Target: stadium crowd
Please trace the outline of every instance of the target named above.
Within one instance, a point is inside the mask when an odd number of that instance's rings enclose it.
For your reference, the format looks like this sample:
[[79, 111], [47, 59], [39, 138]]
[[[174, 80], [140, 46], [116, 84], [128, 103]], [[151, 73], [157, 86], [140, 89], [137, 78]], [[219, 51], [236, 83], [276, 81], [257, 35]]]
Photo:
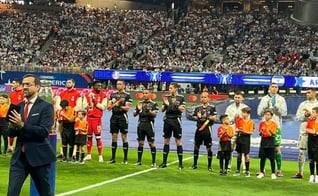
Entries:
[[45, 54], [41, 59], [42, 63], [47, 63], [54, 67], [63, 66], [61, 67], [78, 66], [84, 69], [88, 67], [92, 69], [99, 68], [107, 68], [107, 64], [111, 61], [122, 56], [139, 43], [142, 43], [156, 33], [161, 27], [164, 20], [164, 13], [160, 12], [149, 11], [127, 10], [115, 11], [107, 9], [95, 9], [87, 10], [84, 8], [78, 8], [68, 8], [63, 11], [60, 16], [60, 29], [57, 34], [56, 38]]
[[47, 13], [43, 13], [39, 14], [28, 12], [7, 12], [3, 13], [0, 13], [0, 18], [1, 22], [0, 26], [1, 30], [0, 41], [0, 65], [4, 65], [8, 64], [14, 66], [25, 66], [32, 61], [35, 57], [39, 56], [40, 49], [44, 44], [49, 35], [52, 26], [58, 24], [58, 19], [52, 14]]
[[[85, 72], [97, 69], [128, 69], [191, 72], [217, 72], [221, 73], [299, 75], [312, 76], [316, 67], [311, 65], [310, 56], [317, 52], [315, 30], [308, 27], [300, 27], [290, 22], [287, 15], [262, 12], [221, 15], [205, 15], [192, 12], [177, 21], [167, 18], [167, 13], [158, 11], [94, 9], [66, 6], [56, 18], [55, 13], [36, 13], [24, 12], [0, 14], [4, 22], [0, 24], [4, 32], [1, 36], [0, 50], [1, 68], [26, 67], [36, 67], [49, 72]], [[107, 98], [101, 81], [95, 80], [85, 94], [81, 94], [75, 88], [75, 80], [68, 79], [66, 88], [53, 98], [56, 117], [54, 117], [52, 108], [52, 127], [61, 133], [61, 162], [83, 163], [92, 160], [93, 135], [98, 149], [98, 161], [103, 164], [102, 123], [103, 111], [107, 109], [113, 113], [109, 121], [112, 137], [111, 143], [112, 158], [107, 162], [114, 165], [116, 155], [118, 135], [120, 132], [122, 138], [124, 159], [121, 164], [128, 165], [128, 113], [133, 101], [130, 93], [125, 91], [125, 81], [116, 81], [116, 92]], [[229, 163], [234, 144], [238, 146], [234, 149], [238, 152], [237, 167], [234, 176], [240, 176], [241, 163], [245, 164], [244, 175], [250, 177], [249, 162], [250, 138], [254, 131], [254, 122], [249, 119], [251, 108], [243, 103], [243, 93], [237, 92], [234, 96], [233, 111], [226, 112], [219, 118], [222, 124], [218, 127], [219, 147], [217, 157], [220, 161], [220, 176], [227, 176], [230, 170]], [[262, 97], [257, 109], [259, 117], [264, 117], [267, 122], [261, 121], [258, 131], [261, 137], [260, 150], [260, 169], [257, 178], [264, 178], [265, 174], [264, 168], [266, 157], [271, 161], [271, 179], [284, 176], [281, 169], [282, 157], [280, 149], [282, 121], [281, 117], [287, 115], [287, 105], [284, 97], [278, 94], [278, 84], [272, 83], [269, 87], [269, 94]], [[167, 158], [170, 151], [170, 137], [175, 137], [179, 166], [179, 170], [183, 170], [183, 157], [181, 116], [185, 109], [184, 95], [179, 95], [180, 87], [175, 82], [168, 86], [169, 94], [163, 97], [164, 127], [163, 162], [157, 167], [164, 168], [168, 166]], [[156, 152], [153, 123], [159, 110], [158, 104], [150, 99], [150, 91], [141, 85], [136, 87], [143, 91], [142, 100], [138, 102], [133, 113], [134, 117], [138, 116], [137, 138], [138, 142], [138, 160], [134, 165], [141, 166], [145, 136], [151, 149], [152, 162], [151, 167], [156, 168]], [[215, 86], [210, 90], [205, 86], [200, 98], [201, 105], [195, 108], [193, 118], [198, 122], [194, 142], [194, 162], [190, 169], [196, 169], [200, 146], [203, 141], [207, 148], [208, 158], [208, 171], [212, 171], [212, 142], [211, 127], [216, 120], [216, 108], [209, 105], [209, 90], [218, 93]], [[311, 138], [316, 138], [318, 121], [318, 110], [315, 89], [307, 89], [306, 99], [300, 106], [310, 103], [315, 107], [301, 108], [299, 116], [307, 121], [305, 130], [309, 138], [305, 146], [308, 148], [310, 163], [310, 174], [309, 183], [318, 183], [318, 174], [314, 175], [314, 161], [318, 169], [317, 158], [313, 155], [316, 151], [317, 139], [311, 142]], [[33, 89], [37, 98], [40, 85], [24, 79], [21, 84], [27, 96], [26, 89]], [[23, 157], [28, 150], [25, 146], [29, 141], [17, 139]], [[25, 129], [30, 121], [25, 118], [23, 123], [20, 118], [22, 126], [10, 127], [16, 129]], [[24, 116], [31, 114], [27, 105], [35, 102], [25, 102]], [[299, 170], [293, 178], [304, 178], [303, 171]], [[231, 138], [235, 136], [245, 138], [241, 141]], [[6, 104], [8, 96], [0, 95]], [[87, 145], [87, 156], [85, 157], [85, 145]], [[132, 83], [126, 89], [134, 88]], [[246, 161], [242, 162], [242, 153]], [[3, 154], [7, 154], [6, 146]], [[234, 114], [231, 120], [229, 114]], [[15, 91], [22, 91], [15, 87]], [[278, 166], [276, 171], [275, 160]]]
[[59, 12], [57, 18], [55, 13], [20, 13], [2, 12], [0, 16], [4, 19], [1, 25], [4, 30], [1, 36], [1, 65], [12, 70], [22, 66], [39, 67], [46, 71], [59, 72], [89, 72], [95, 69], [129, 69], [192, 72], [209, 72], [254, 74], [314, 75], [315, 64], [311, 64], [309, 58], [316, 52], [317, 32], [312, 28], [299, 26], [291, 22], [287, 13], [254, 12], [230, 14], [208, 15], [196, 12], [190, 12], [176, 21], [169, 17], [167, 12], [152, 10], [126, 10], [77, 7], [63, 4], [64, 8]]

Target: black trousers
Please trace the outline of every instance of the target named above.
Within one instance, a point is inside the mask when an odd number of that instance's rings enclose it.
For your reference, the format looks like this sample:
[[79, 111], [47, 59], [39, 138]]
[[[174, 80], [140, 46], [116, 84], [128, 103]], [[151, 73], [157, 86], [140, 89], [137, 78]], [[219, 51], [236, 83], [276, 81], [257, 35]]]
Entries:
[[50, 164], [42, 165], [43, 166], [32, 167], [28, 162], [24, 154], [22, 152], [19, 159], [14, 165], [10, 165], [10, 169], [9, 182], [7, 196], [19, 196], [24, 182], [28, 176], [30, 174], [34, 182], [40, 196], [53, 196], [50, 185], [49, 181], [50, 171]]

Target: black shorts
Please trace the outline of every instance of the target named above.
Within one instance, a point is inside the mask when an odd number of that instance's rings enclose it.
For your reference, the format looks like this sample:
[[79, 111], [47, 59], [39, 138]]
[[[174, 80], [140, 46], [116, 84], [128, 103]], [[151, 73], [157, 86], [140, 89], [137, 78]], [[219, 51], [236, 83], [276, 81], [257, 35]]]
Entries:
[[231, 141], [221, 141], [219, 142], [220, 146], [220, 151], [230, 151], [231, 153], [232, 149]]
[[163, 133], [163, 137], [166, 138], [171, 138], [173, 132], [173, 137], [177, 139], [183, 138], [182, 137], [182, 133], [181, 118], [166, 118], [164, 121]]
[[275, 160], [275, 148], [262, 148], [262, 146], [259, 150], [259, 158], [265, 158], [265, 159], [267, 158], [271, 160]]
[[78, 134], [80, 135], [75, 135], [75, 143], [74, 141], [75, 145], [82, 146], [86, 145], [87, 143], [87, 135], [86, 135]]
[[218, 159], [223, 159], [230, 160], [231, 156], [231, 151], [218, 151], [217, 156]]
[[2, 137], [8, 137], [8, 126], [0, 126], [0, 134], [4, 136]]
[[123, 134], [127, 134], [128, 132], [128, 117], [127, 113], [125, 113], [121, 115], [115, 115], [113, 114], [110, 119], [110, 133], [119, 133], [119, 131]]
[[74, 129], [64, 128], [63, 126], [63, 130], [61, 134], [62, 145], [68, 145], [73, 146], [74, 144], [75, 137], [75, 133]]
[[147, 142], [153, 142], [155, 139], [154, 125], [152, 121], [144, 122], [146, 121], [142, 121], [138, 123], [137, 132], [137, 140], [140, 141], [144, 141], [147, 136]]
[[309, 134], [308, 137], [308, 159], [316, 161], [318, 161], [318, 136], [313, 135]]
[[208, 129], [207, 129], [203, 131], [201, 131], [197, 130], [195, 133], [194, 142], [195, 140], [195, 145], [202, 145], [202, 142], [205, 146], [210, 147], [212, 146], [212, 139], [211, 132], [211, 128], [210, 128]]
[[241, 153], [248, 154], [250, 153], [250, 135], [239, 135], [237, 138], [236, 142], [236, 146], [235, 151], [236, 149], [237, 153]]
[[318, 161], [318, 149], [316, 148], [311, 148], [309, 149], [308, 150], [308, 158], [309, 160]]

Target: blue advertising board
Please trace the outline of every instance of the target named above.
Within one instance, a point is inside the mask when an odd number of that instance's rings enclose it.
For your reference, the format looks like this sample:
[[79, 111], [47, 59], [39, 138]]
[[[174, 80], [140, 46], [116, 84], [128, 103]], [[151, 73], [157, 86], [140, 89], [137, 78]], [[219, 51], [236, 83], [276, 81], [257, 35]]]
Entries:
[[[73, 74], [36, 72], [34, 73], [44, 80], [49, 80], [52, 82], [52, 86], [57, 87], [65, 87], [66, 79], [72, 78], [75, 80], [77, 88], [87, 88], [88, 84], [94, 79], [103, 80], [119, 80], [153, 82], [167, 82], [190, 83], [220, 84], [231, 85], [259, 85], [266, 86], [273, 82], [277, 83], [279, 86], [288, 87], [302, 87], [306, 88], [310, 87], [314, 88], [318, 88], [318, 77], [299, 77], [293, 76], [271, 75], [250, 75], [232, 74], [210, 73], [200, 73], [170, 72], [148, 71], [133, 71], [111, 70], [95, 70], [93, 75], [87, 74]], [[8, 71], [0, 71], [0, 91], [2, 91], [10, 86], [12, 79], [17, 78], [21, 78], [28, 72]]]
[[[41, 72], [37, 72], [33, 74], [35, 74], [40, 77], [41, 80], [48, 80], [52, 82], [52, 86], [57, 87], [65, 87], [65, 86], [67, 79], [71, 78], [75, 80], [76, 86], [78, 88], [87, 88], [89, 83], [93, 80], [93, 76], [89, 74], [75, 74], [51, 73]], [[1, 71], [0, 76], [0, 89], [4, 89], [10, 85], [13, 79], [17, 78], [21, 78], [26, 74], [31, 72], [8, 71]]]
[[138, 81], [161, 82], [167, 82], [190, 83], [219, 84], [234, 85], [259, 85], [266, 86], [272, 83], [276, 83], [280, 86], [287, 87], [309, 87], [318, 88], [318, 77], [298, 77], [294, 76], [272, 75], [250, 75], [232, 74], [210, 73], [196, 73], [174, 72], [143, 71], [132, 71], [110, 70], [94, 70], [94, 78], [101, 80], [134, 80]]
[[298, 78], [297, 79], [297, 85], [303, 87], [309, 87], [318, 88], [318, 77], [300, 77]]

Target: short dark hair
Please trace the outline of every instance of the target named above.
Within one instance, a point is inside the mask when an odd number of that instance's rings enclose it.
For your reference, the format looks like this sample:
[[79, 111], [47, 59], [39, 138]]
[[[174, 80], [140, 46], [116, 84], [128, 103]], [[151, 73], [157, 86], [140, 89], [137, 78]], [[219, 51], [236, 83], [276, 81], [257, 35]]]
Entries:
[[78, 113], [82, 113], [82, 114], [85, 118], [86, 114], [86, 111], [84, 110], [79, 110]]
[[100, 80], [96, 80], [92, 82], [93, 87], [95, 84], [102, 83]]
[[60, 105], [63, 109], [64, 108], [68, 106], [69, 106], [69, 104], [68, 100], [64, 99], [62, 101], [61, 99]]
[[29, 77], [33, 77], [34, 78], [34, 82], [36, 86], [37, 85], [41, 86], [41, 82], [39, 77], [37, 75], [33, 74], [32, 74], [28, 73], [30, 74], [25, 74], [23, 77], [23, 79]]
[[229, 116], [226, 114], [222, 115], [221, 114], [220, 119], [221, 123], [223, 123], [224, 119]]
[[123, 80], [117, 80], [116, 84], [118, 82], [123, 82], [121, 83], [125, 84], [125, 81]]
[[175, 88], [178, 88], [179, 87], [178, 83], [173, 82], [169, 84]]
[[312, 110], [314, 110], [317, 114], [318, 112], [318, 107], [313, 107]]
[[8, 99], [10, 97], [6, 94], [0, 94], [0, 98], [1, 97]]
[[249, 114], [250, 112], [251, 114], [251, 108], [249, 107], [245, 107], [240, 110], [243, 112], [245, 112]]
[[307, 88], [304, 90], [309, 90], [315, 92], [316, 92], [316, 89], [311, 87], [312, 88]]
[[242, 95], [243, 97], [243, 95], [242, 91], [237, 91], [236, 90], [235, 95]]
[[21, 84], [22, 82], [23, 81], [19, 78], [15, 78], [11, 81], [14, 82]]
[[272, 117], [273, 115], [274, 114], [272, 109], [267, 109], [265, 110], [264, 111], [264, 115], [266, 113], [270, 113]]
[[70, 81], [75, 84], [75, 80], [73, 78], [69, 78], [65, 81]]

